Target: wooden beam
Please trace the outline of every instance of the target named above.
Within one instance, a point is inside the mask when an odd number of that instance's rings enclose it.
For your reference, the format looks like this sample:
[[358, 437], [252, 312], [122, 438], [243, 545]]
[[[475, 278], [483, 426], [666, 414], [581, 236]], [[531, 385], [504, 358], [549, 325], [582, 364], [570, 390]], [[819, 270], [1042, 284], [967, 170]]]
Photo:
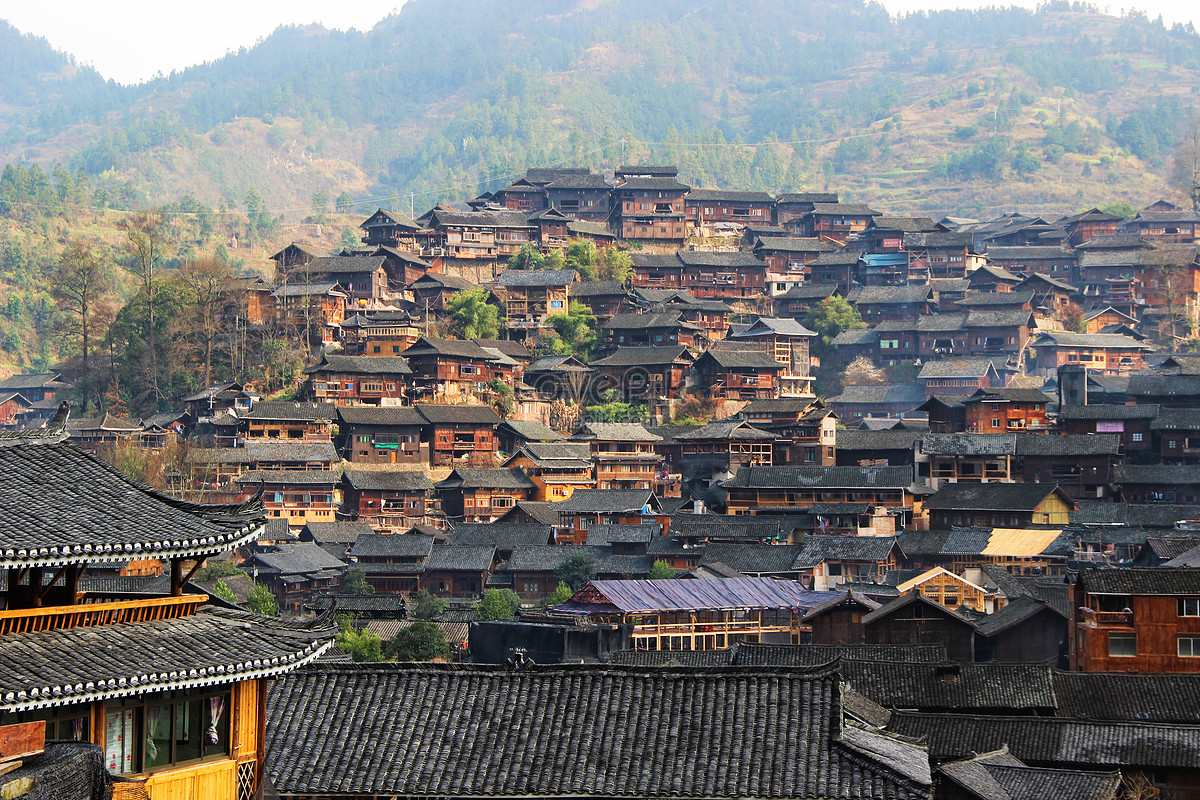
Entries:
[[197, 559], [194, 565], [183, 579], [182, 584], [186, 585], [203, 565], [207, 559], [201, 558], [202, 559]]
[[180, 558], [176, 557], [171, 559], [171, 596], [182, 596], [183, 592], [182, 569], [182, 562]]

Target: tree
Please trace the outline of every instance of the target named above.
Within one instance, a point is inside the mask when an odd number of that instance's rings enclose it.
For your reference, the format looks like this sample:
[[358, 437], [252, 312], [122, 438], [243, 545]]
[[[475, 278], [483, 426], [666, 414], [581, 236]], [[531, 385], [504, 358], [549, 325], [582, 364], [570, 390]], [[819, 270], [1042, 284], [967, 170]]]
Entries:
[[507, 268], [517, 270], [539, 270], [543, 268], [545, 263], [545, 257], [531, 242], [522, 245], [516, 252], [511, 255], [507, 261]]
[[68, 316], [74, 318], [71, 327], [73, 337], [77, 337], [81, 345], [81, 376], [78, 382], [82, 400], [82, 412], [86, 413], [89, 407], [92, 385], [90, 360], [93, 340], [99, 336], [102, 330], [112, 319], [112, 308], [109, 299], [113, 286], [112, 272], [101, 263], [91, 248], [78, 240], [68, 241], [52, 278], [51, 294]]
[[128, 216], [118, 224], [125, 234], [126, 257], [121, 265], [137, 279], [142, 300], [145, 304], [146, 316], [146, 340], [150, 362], [150, 385], [156, 406], [163, 396], [159, 383], [156, 335], [156, 315], [161, 263], [166, 254], [167, 238], [167, 224], [160, 214], [143, 212]]
[[571, 599], [573, 593], [568, 585], [560, 580], [553, 593], [544, 601], [544, 605], [548, 607], [560, 604], [566, 602]]
[[548, 316], [545, 322], [555, 330], [559, 338], [559, 352], [573, 354], [586, 361], [591, 361], [600, 345], [600, 337], [596, 330], [597, 320], [590, 307], [578, 302], [570, 302], [567, 314], [559, 313]]
[[176, 273], [184, 288], [187, 305], [184, 313], [175, 319], [175, 329], [178, 341], [194, 343], [203, 363], [202, 386], [212, 386], [213, 348], [219, 336], [224, 330], [225, 311], [233, 288], [234, 276], [228, 263], [216, 257], [206, 257], [185, 263]]
[[866, 328], [858, 309], [841, 296], [833, 295], [810, 309], [804, 320], [804, 325], [815, 332], [820, 336], [820, 343], [827, 348], [838, 334], [845, 330]]
[[884, 371], [875, 365], [865, 356], [858, 356], [845, 369], [843, 375], [843, 383], [847, 385], [880, 384], [887, 382], [887, 376]]
[[232, 577], [240, 574], [244, 574], [240, 568], [231, 561], [226, 560], [224, 561], [208, 562], [196, 572], [194, 579], [203, 582], [225, 577]]
[[500, 329], [500, 315], [498, 309], [487, 302], [488, 292], [483, 289], [460, 291], [446, 302], [446, 316], [450, 331], [459, 338], [464, 339], [480, 338], [493, 339], [498, 336]]
[[597, 257], [597, 250], [595, 244], [588, 239], [575, 238], [568, 243], [563, 259], [565, 266], [574, 269], [582, 280], [596, 280], [595, 265]]
[[277, 616], [280, 612], [275, 598], [265, 586], [256, 583], [247, 595], [246, 608], [255, 613], [268, 616]]
[[313, 220], [319, 224], [325, 224], [328, 212], [329, 194], [323, 189], [319, 188], [313, 192], [311, 200]]
[[557, 580], [567, 585], [572, 592], [577, 592], [596, 577], [595, 561], [589, 556], [583, 553], [574, 553], [558, 565], [554, 572]]
[[348, 192], [343, 190], [337, 197], [335, 201], [335, 211], [339, 214], [345, 214], [350, 213], [353, 209], [354, 202], [352, 197]]
[[501, 419], [506, 419], [513, 413], [515, 406], [515, 393], [513, 387], [498, 378], [489, 382], [488, 387], [492, 393], [490, 404]]
[[212, 591], [213, 595], [228, 603], [237, 604], [237, 598], [228, 586], [223, 579], [218, 579], [214, 585]]
[[353, 228], [344, 228], [340, 237], [340, 245], [343, 249], [352, 250], [358, 247], [362, 244], [360, 238]]
[[350, 616], [341, 616], [339, 620], [339, 632], [336, 637], [335, 641], [338, 647], [351, 656], [352, 660], [359, 663], [376, 663], [384, 660], [382, 642], [379, 636], [366, 629], [360, 629], [355, 627]]
[[445, 611], [449, 604], [445, 599], [434, 596], [425, 589], [419, 589], [415, 596], [415, 604], [413, 615], [417, 620], [434, 620]]
[[428, 661], [438, 658], [445, 658], [450, 650], [442, 628], [434, 623], [426, 621], [417, 621], [410, 626], [401, 630], [393, 637], [386, 650], [386, 657], [399, 661]]
[[666, 562], [660, 559], [656, 559], [652, 565], [649, 575], [650, 579], [654, 580], [667, 579], [672, 579], [676, 577], [675, 570]]
[[492, 589], [487, 591], [477, 606], [478, 615], [480, 620], [512, 620], [516, 618], [517, 613], [521, 606], [520, 597], [511, 589]]
[[1190, 199], [1193, 212], [1200, 212], [1200, 115], [1194, 116], [1187, 130], [1177, 145], [1174, 156], [1173, 182], [1178, 190]]
[[367, 582], [365, 570], [361, 568], [350, 568], [345, 574], [344, 589], [345, 593], [353, 595], [369, 595], [375, 593], [375, 588]]
[[624, 282], [628, 281], [633, 272], [632, 259], [626, 251], [613, 247], [601, 248], [596, 263], [596, 280]]

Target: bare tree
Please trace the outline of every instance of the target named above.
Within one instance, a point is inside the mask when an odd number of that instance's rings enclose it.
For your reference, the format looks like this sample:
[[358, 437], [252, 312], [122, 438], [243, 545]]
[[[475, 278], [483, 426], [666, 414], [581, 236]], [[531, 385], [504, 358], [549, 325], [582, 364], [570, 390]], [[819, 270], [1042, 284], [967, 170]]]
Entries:
[[211, 379], [214, 345], [226, 326], [225, 313], [232, 297], [234, 277], [228, 263], [218, 258], [210, 256], [189, 262], [181, 267], [177, 274], [186, 291], [189, 303], [188, 311], [181, 319], [185, 329], [180, 331], [184, 338], [193, 340], [202, 353], [203, 369], [203, 386], [211, 386]]
[[82, 412], [86, 413], [91, 400], [92, 379], [90, 358], [93, 340], [99, 337], [112, 319], [111, 293], [113, 289], [113, 276], [110, 268], [102, 262], [88, 244], [75, 240], [67, 243], [53, 276], [51, 293], [61, 309], [72, 318], [71, 334], [79, 339], [81, 346], [81, 372]]
[[1193, 117], [1187, 131], [1175, 149], [1174, 181], [1183, 194], [1189, 197], [1194, 212], [1200, 213], [1200, 114]]
[[155, 323], [155, 313], [161, 263], [166, 253], [168, 232], [166, 220], [159, 214], [147, 212], [134, 213], [120, 222], [120, 226], [126, 237], [125, 249], [127, 257], [121, 265], [137, 279], [147, 310], [147, 327], [146, 334], [150, 357], [150, 382], [156, 404], [162, 397], [159, 380]]

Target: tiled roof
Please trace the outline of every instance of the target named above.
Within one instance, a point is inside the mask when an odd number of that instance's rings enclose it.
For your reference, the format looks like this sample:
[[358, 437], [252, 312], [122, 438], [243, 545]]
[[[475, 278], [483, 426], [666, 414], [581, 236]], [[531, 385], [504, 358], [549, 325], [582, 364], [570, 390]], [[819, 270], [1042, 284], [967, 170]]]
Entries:
[[1016, 435], [1009, 433], [983, 434], [972, 433], [946, 433], [942, 434], [924, 434], [919, 447], [922, 453], [934, 455], [1011, 455], [1016, 453]]
[[1098, 722], [1049, 717], [1012, 717], [898, 712], [893, 715], [889, 729], [904, 736], [927, 737], [931, 758], [938, 760], [963, 757], [1007, 746], [1014, 756], [1026, 761], [1064, 766], [1089, 766], [1171, 768], [1195, 769], [1195, 753], [1200, 751], [1200, 726], [1181, 726], [1146, 723]]
[[1030, 483], [994, 483], [978, 484], [955, 483], [944, 485], [924, 502], [924, 508], [932, 510], [957, 510], [1031, 511], [1055, 489], [1055, 485]]
[[507, 420], [499, 424], [498, 430], [503, 429], [509, 430], [521, 438], [531, 442], [554, 442], [563, 439], [562, 435], [540, 422], [524, 420]]
[[435, 546], [425, 562], [425, 570], [430, 571], [438, 570], [455, 571], [475, 571], [482, 572], [490, 569], [495, 558], [495, 547], [490, 545], [447, 545], [445, 546]]
[[759, 429], [746, 422], [736, 420], [712, 422], [686, 431], [675, 436], [678, 441], [773, 441], [780, 437], [775, 434]]
[[1157, 486], [1175, 486], [1200, 484], [1200, 465], [1153, 465], [1126, 464], [1115, 466], [1112, 482], [1118, 485], [1138, 485], [1153, 484]]
[[623, 367], [640, 366], [663, 365], [671, 364], [681, 359], [690, 363], [692, 359], [686, 347], [682, 346], [659, 346], [655, 347], [618, 347], [616, 351], [606, 357], [591, 362], [592, 367], [611, 366]]
[[354, 356], [326, 355], [320, 364], [305, 369], [304, 373], [311, 374], [327, 373], [348, 374], [410, 375], [412, 372], [404, 358], [399, 356]]
[[404, 357], [409, 358], [433, 354], [482, 361], [495, 361], [496, 357], [485, 350], [473, 341], [454, 339], [444, 339], [432, 337], [423, 337], [411, 346], [404, 353]]
[[949, 359], [929, 361], [923, 365], [918, 375], [919, 380], [947, 378], [981, 378], [995, 370], [992, 360], [987, 358], [964, 358], [962, 359]]
[[885, 450], [912, 450], [914, 446], [925, 434], [921, 431], [901, 430], [837, 430], [836, 435], [836, 450], [855, 450], [862, 451]]
[[318, 656], [329, 644], [337, 628], [327, 616], [301, 622], [284, 622], [273, 618], [231, 610], [211, 608], [186, 617], [149, 622], [122, 623], [49, 630], [33, 633], [10, 633], [0, 638], [0, 712], [65, 705], [106, 697], [110, 698], [160, 691], [211, 686], [248, 678], [277, 676], [290, 671]]
[[338, 420], [341, 424], [358, 425], [420, 426], [426, 424], [426, 420], [415, 408], [407, 406], [338, 406], [337, 411]]
[[347, 469], [342, 479], [352, 487], [360, 490], [377, 491], [421, 491], [433, 489], [433, 485], [424, 472], [419, 470], [364, 470]]
[[447, 533], [447, 544], [453, 546], [477, 546], [486, 545], [501, 549], [512, 549], [517, 547], [549, 545], [553, 537], [553, 525], [540, 523], [458, 523]]
[[360, 536], [347, 553], [356, 558], [392, 557], [415, 558], [426, 558], [433, 548], [435, 537], [431, 535], [411, 534], [381, 534], [370, 533]]
[[623, 441], [651, 442], [656, 441], [660, 438], [646, 430], [644, 426], [639, 423], [620, 423], [586, 422], [582, 425], [581, 432], [570, 438], [582, 440]]
[[511, 555], [502, 568], [506, 572], [551, 572], [574, 555], [582, 554], [597, 562], [610, 552], [607, 546], [580, 545], [553, 545], [543, 541], [538, 544], [519, 544], [513, 546]]
[[913, 482], [912, 467], [870, 467], [848, 466], [814, 467], [790, 466], [757, 466], [740, 469], [725, 485], [732, 488], [908, 488]]
[[511, 287], [557, 287], [568, 286], [574, 281], [575, 273], [574, 269], [547, 270], [519, 270], [507, 269], [497, 278], [497, 285], [502, 288]]
[[968, 311], [965, 326], [966, 328], [1032, 326], [1033, 322], [1033, 312], [1020, 309], [999, 309], [973, 308]]
[[417, 404], [416, 409], [427, 421], [433, 424], [450, 424], [457, 423], [466, 424], [495, 425], [500, 422], [500, 418], [490, 406], [482, 405], [439, 405]]
[[352, 543], [362, 536], [372, 534], [372, 529], [366, 522], [358, 521], [326, 522], [310, 522], [306, 523], [302, 532], [306, 532], [311, 535], [313, 541], [319, 544], [332, 543]]
[[918, 382], [899, 384], [865, 384], [844, 386], [841, 394], [828, 400], [832, 404], [876, 403], [881, 404], [910, 404], [914, 408], [926, 400], [925, 391]]
[[243, 504], [209, 506], [170, 498], [129, 479], [113, 468], [68, 442], [56, 441], [64, 432], [52, 424], [45, 429], [0, 438], [0, 471], [5, 475], [3, 499], [0, 503], [0, 567], [50, 566], [99, 561], [119, 554], [196, 557], [212, 556], [248, 541], [255, 535], [264, 513], [260, 497]]
[[534, 482], [518, 467], [486, 468], [458, 467], [445, 479], [435, 484], [434, 488], [439, 490], [492, 488], [507, 489], [534, 489]]
[[250, 461], [258, 464], [281, 462], [320, 462], [324, 464], [332, 464], [341, 460], [332, 442], [308, 442], [297, 440], [248, 440], [243, 448]]
[[[994, 636], [1002, 633], [1044, 611], [1048, 610], [1062, 618], [1063, 615], [1049, 604], [1030, 597], [1017, 597], [1009, 602], [1002, 608], [978, 621], [977, 625], [979, 633], [984, 636]], [[1062, 620], [1065, 629], [1066, 620], [1065, 616]]]
[[713, 348], [706, 351], [697, 361], [697, 365], [701, 360], [710, 359], [721, 369], [748, 369], [778, 371], [784, 369], [784, 365], [780, 364], [768, 353], [758, 350], [733, 350]]
[[339, 472], [335, 470], [282, 470], [274, 469], [268, 469], [247, 471], [236, 478], [236, 482], [244, 486], [260, 482], [268, 485], [327, 486], [331, 488], [336, 484], [339, 478]]
[[1108, 455], [1117, 456], [1120, 452], [1120, 436], [1116, 434], [1058, 435], [1031, 434], [1016, 434], [1017, 454], [1027, 456], [1075, 456]]
[[640, 667], [724, 667], [732, 665], [735, 647], [721, 650], [695, 651], [669, 651], [623, 650], [616, 651], [611, 654], [610, 663], [614, 665]]
[[1000, 750], [941, 765], [938, 769], [943, 781], [948, 779], [981, 800], [1018, 800], [1022, 798], [1053, 797], [1062, 800], [1115, 800], [1121, 785], [1120, 771], [1099, 772], [1038, 767], [1030, 767], [1010, 754], [1006, 747]]
[[1056, 705], [1050, 669], [1042, 665], [1010, 664], [937, 664], [890, 661], [848, 660], [837, 666], [844, 680], [858, 692], [884, 707], [916, 710], [968, 712], [985, 709], [1019, 712], [1052, 711]]
[[705, 548], [699, 564], [704, 565], [715, 563], [722, 563], [746, 575], [755, 575], [795, 572], [794, 562], [804, 545], [764, 545], [740, 543], [708, 543]]
[[1086, 334], [1049, 331], [1042, 333], [1032, 346], [1037, 347], [1057, 346], [1074, 347], [1116, 348], [1149, 350], [1153, 349], [1149, 345], [1122, 334]]
[[716, 189], [697, 188], [693, 187], [689, 191], [685, 199], [692, 201], [716, 201], [727, 200], [735, 202], [752, 202], [769, 203], [774, 200], [768, 192], [758, 191], [744, 191], [715, 188]]
[[879, 562], [887, 559], [897, 541], [895, 536], [850, 536], [821, 535], [807, 537], [800, 546], [793, 564], [793, 569], [809, 569], [828, 561], [846, 561]]
[[947, 660], [945, 646], [941, 643], [899, 644], [808, 644], [802, 645], [750, 643], [742, 642], [737, 645], [734, 663], [740, 666], [815, 666], [829, 663], [839, 659], [843, 661], [862, 660], [877, 662], [901, 662], [911, 664], [944, 664]]
[[1195, 725], [1200, 723], [1200, 674], [1137, 674], [1082, 672], [1054, 672], [1053, 684], [1058, 707], [1057, 716], [1083, 719], [1174, 723]]
[[684, 266], [729, 268], [738, 267], [766, 268], [765, 262], [759, 259], [752, 253], [743, 251], [731, 252], [685, 251], [678, 251], [677, 257]]
[[568, 499], [556, 504], [560, 512], [564, 514], [591, 513], [618, 513], [622, 512], [639, 513], [649, 504], [653, 504], [653, 491], [641, 489], [576, 489]]
[[869, 286], [861, 288], [854, 298], [854, 302], [858, 305], [888, 305], [922, 303], [930, 301], [932, 293], [931, 287], [927, 285], [913, 285], [909, 286]]
[[587, 533], [587, 545], [605, 546], [616, 543], [627, 544], [649, 544], [653, 538], [661, 534], [661, 526], [656, 524], [643, 525], [639, 524], [600, 524], [589, 527]]
[[279, 546], [271, 550], [255, 553], [248, 559], [256, 564], [259, 571], [265, 574], [291, 575], [308, 574], [329, 570], [341, 571], [345, 569], [346, 563], [328, 553], [316, 544], [301, 543]]
[[[837, 674], [829, 671], [740, 670], [715, 674], [666, 666], [651, 673], [632, 667], [565, 665], [512, 670], [503, 667], [416, 665], [321, 665], [290, 677], [273, 688], [268, 708], [267, 761], [272, 786], [281, 794], [564, 797], [833, 797], [870, 800], [913, 800], [932, 796], [928, 762], [925, 751], [912, 743], [843, 724]], [[608, 702], [578, 702], [581, 697], [607, 698]], [[762, 731], [786, 731], [787, 735], [763, 737]]]
[[1164, 567], [1145, 568], [1139, 567], [1122, 567], [1118, 568], [1084, 568], [1073, 578], [1080, 590], [1086, 593], [1131, 595], [1200, 595], [1200, 570], [1192, 569]]
[[1102, 405], [1098, 404], [1081, 406], [1071, 405], [1065, 405], [1060, 408], [1058, 415], [1060, 420], [1105, 420], [1128, 419], [1153, 419], [1160, 414], [1159, 406], [1154, 404], [1120, 405]]

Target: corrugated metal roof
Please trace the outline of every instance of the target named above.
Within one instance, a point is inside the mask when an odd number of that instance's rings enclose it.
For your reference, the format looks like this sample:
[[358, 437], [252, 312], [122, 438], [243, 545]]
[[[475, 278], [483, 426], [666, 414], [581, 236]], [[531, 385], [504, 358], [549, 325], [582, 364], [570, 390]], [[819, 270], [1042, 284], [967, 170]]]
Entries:
[[1050, 529], [1042, 530], [994, 528], [986, 546], [980, 554], [985, 555], [1026, 556], [1030, 557], [1042, 554], [1062, 533], [1061, 529]]
[[[688, 580], [600, 580], [588, 584], [624, 613], [640, 611], [685, 611], [705, 609], [784, 608], [808, 609], [835, 597], [838, 593], [807, 591], [799, 582], [774, 580], [767, 578], [732, 578], [728, 579]], [[586, 612], [598, 604], [571, 601], [555, 608], [572, 612]]]

